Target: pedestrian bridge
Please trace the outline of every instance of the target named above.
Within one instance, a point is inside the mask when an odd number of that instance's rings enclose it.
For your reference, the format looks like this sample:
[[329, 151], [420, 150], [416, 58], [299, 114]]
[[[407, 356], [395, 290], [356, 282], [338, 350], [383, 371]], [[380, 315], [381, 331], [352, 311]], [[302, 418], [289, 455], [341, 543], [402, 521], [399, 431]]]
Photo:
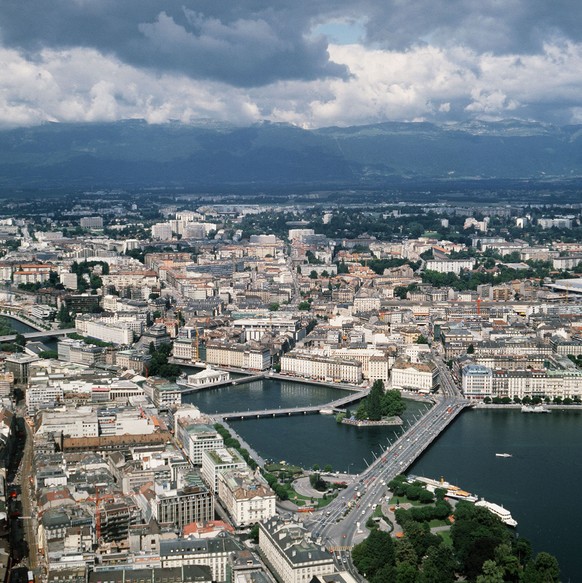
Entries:
[[341, 398], [324, 404], [304, 406], [292, 408], [276, 408], [261, 410], [252, 410], [220, 413], [213, 416], [217, 419], [226, 420], [237, 420], [253, 418], [275, 417], [297, 415], [315, 414], [325, 409], [334, 411], [360, 400], [366, 397], [369, 393], [369, 389], [364, 389]]

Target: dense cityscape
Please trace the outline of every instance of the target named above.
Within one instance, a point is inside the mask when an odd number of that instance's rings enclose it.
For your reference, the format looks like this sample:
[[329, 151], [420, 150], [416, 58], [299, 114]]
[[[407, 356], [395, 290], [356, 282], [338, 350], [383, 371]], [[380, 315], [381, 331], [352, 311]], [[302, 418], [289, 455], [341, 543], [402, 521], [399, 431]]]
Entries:
[[[63, 581], [337, 582], [370, 581], [559, 581], [557, 559], [514, 534], [510, 512], [451, 485], [402, 475], [465, 409], [487, 407], [546, 412], [582, 406], [582, 205], [438, 203], [337, 204], [319, 201], [227, 202], [217, 195], [136, 194], [100, 191], [67, 196], [6, 198], [0, 212], [2, 450], [1, 563], [10, 580]], [[359, 432], [385, 426], [395, 427], [395, 437], [362, 473], [350, 472], [350, 463], [300, 468], [281, 460], [263, 459], [261, 443], [247, 443], [229, 424], [229, 420], [328, 414]], [[301, 401], [269, 407], [247, 401], [245, 409], [218, 412], [196, 405], [198, 396], [220, 388], [231, 391], [266, 379], [305, 391]], [[407, 425], [400, 419], [409, 402], [423, 405], [422, 413]], [[313, 403], [309, 392], [329, 386], [335, 396]]]

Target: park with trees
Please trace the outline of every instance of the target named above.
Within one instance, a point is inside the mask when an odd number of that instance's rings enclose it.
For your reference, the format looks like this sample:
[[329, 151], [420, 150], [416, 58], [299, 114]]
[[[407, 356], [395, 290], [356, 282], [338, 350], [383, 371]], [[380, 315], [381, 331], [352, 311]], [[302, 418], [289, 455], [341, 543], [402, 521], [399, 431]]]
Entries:
[[[413, 505], [409, 509], [397, 508], [394, 515], [403, 532], [401, 538], [394, 539], [390, 533], [373, 528], [366, 540], [353, 547], [352, 556], [354, 564], [360, 573], [371, 583], [453, 583], [459, 581], [466, 581], [478, 583], [558, 583], [560, 575], [559, 564], [553, 555], [542, 551], [535, 555], [527, 540], [517, 536], [504, 525], [499, 518], [484, 508], [462, 501], [458, 502], [454, 509], [445, 498], [445, 490], [439, 488], [433, 493], [427, 492], [422, 483], [408, 482], [405, 476], [398, 476], [387, 485], [395, 495], [410, 501], [418, 501], [419, 505]], [[438, 533], [431, 532], [431, 525], [436, 521], [449, 521], [451, 527], [445, 532]]]

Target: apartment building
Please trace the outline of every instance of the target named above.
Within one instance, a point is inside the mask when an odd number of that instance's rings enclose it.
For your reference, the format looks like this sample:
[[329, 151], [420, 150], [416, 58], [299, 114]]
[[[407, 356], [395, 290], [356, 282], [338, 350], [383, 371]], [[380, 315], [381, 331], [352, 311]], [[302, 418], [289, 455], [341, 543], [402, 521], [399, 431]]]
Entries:
[[362, 363], [354, 360], [349, 361], [339, 358], [298, 354], [285, 354], [281, 358], [281, 373], [293, 376], [307, 378], [315, 380], [332, 382], [343, 382], [353, 384], [360, 384], [363, 378], [362, 371]]
[[249, 471], [231, 470], [218, 472], [218, 496], [237, 527], [245, 527], [268, 519], [276, 515], [276, 497], [274, 491], [264, 483], [259, 481]]

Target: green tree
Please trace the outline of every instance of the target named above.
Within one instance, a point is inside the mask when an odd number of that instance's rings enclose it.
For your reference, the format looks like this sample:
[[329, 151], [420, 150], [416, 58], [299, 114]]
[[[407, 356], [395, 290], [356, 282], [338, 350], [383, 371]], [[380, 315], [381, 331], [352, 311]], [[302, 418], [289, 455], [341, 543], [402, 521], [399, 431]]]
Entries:
[[[406, 562], [400, 562], [402, 563], [397, 563], [396, 568], [395, 583], [417, 583], [417, 569], [413, 564]], [[390, 581], [390, 579], [386, 579], [386, 581]]]
[[251, 529], [249, 535], [250, 539], [256, 544], [258, 544], [259, 540], [259, 523], [255, 523]]
[[398, 541], [395, 547], [395, 556], [397, 565], [402, 563], [406, 563], [415, 566], [418, 564], [418, 556], [412, 544], [409, 540], [404, 538]]
[[271, 303], [270, 303], [268, 307], [269, 311], [278, 311], [280, 308], [280, 304], [275, 302]]
[[503, 569], [493, 560], [486, 560], [483, 565], [483, 574], [478, 576], [475, 583], [504, 583]]
[[298, 304], [298, 310], [301, 310], [306, 311], [310, 310], [311, 306], [310, 302], [306, 301], [303, 301]]
[[452, 583], [456, 580], [455, 573], [457, 565], [453, 555], [452, 549], [441, 543], [437, 546], [431, 546], [428, 550], [426, 556], [422, 562], [419, 583], [431, 583], [435, 582], [444, 583]]
[[368, 415], [365, 403], [361, 402], [363, 403], [360, 403], [356, 412], [355, 415], [356, 420], [362, 421], [368, 418]]
[[534, 560], [528, 563], [524, 571], [523, 581], [526, 583], [556, 583], [559, 581], [560, 571], [557, 559], [552, 555], [546, 552], [541, 552], [537, 554]]
[[368, 417], [371, 421], [377, 421], [381, 419], [382, 415], [382, 406], [384, 393], [383, 388], [383, 382], [381, 380], [374, 382], [374, 383], [366, 400], [366, 406]]
[[389, 417], [402, 415], [406, 408], [406, 404], [399, 390], [393, 389], [385, 393], [382, 398], [382, 414]]

